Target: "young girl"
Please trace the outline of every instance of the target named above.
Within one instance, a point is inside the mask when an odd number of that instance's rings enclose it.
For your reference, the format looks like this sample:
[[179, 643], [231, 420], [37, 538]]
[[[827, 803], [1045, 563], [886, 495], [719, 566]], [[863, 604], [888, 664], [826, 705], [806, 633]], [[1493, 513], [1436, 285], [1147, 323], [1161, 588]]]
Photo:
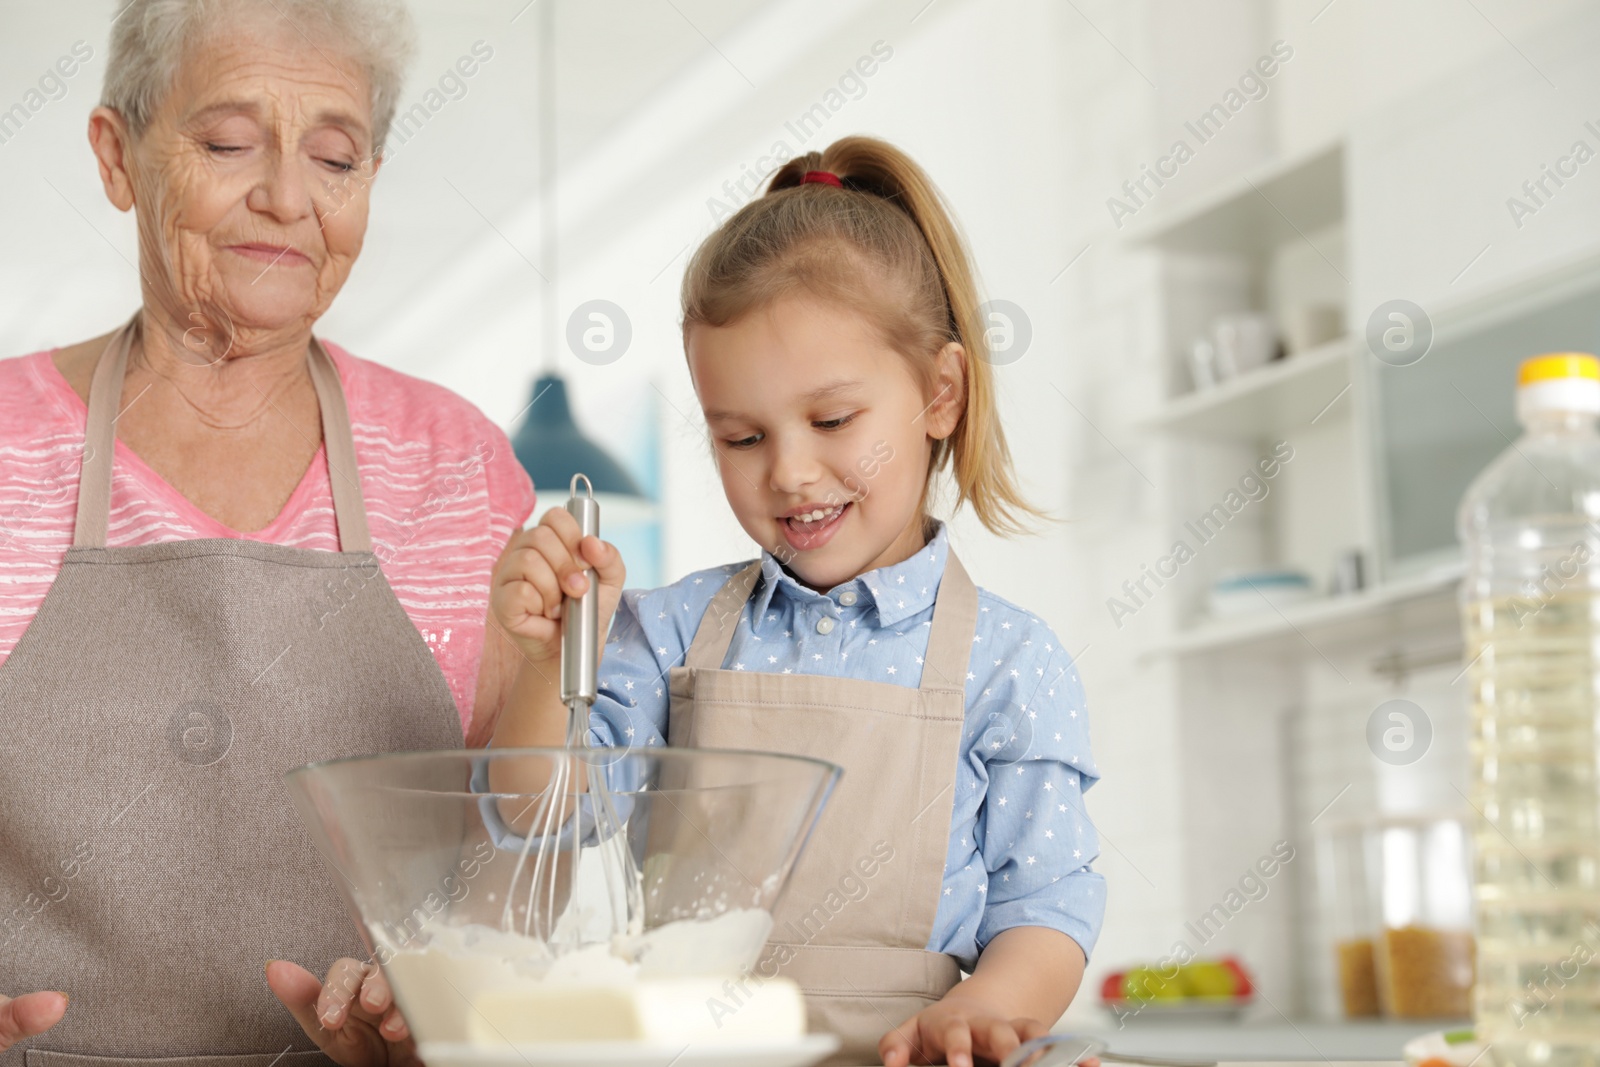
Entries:
[[971, 1065], [975, 1056], [998, 1061], [1023, 1041], [1043, 1034], [1072, 1001], [1102, 921], [1105, 883], [1090, 867], [1099, 847], [1080, 794], [1096, 780], [1079, 678], [1059, 640], [1038, 617], [974, 586], [928, 506], [936, 475], [951, 466], [959, 497], [993, 533], [1015, 533], [1034, 511], [1018, 494], [1000, 421], [972, 269], [957, 229], [921, 168], [891, 145], [858, 136], [788, 162], [761, 196], [729, 219], [696, 253], [683, 284], [684, 346], [727, 498], [743, 529], [765, 550], [759, 560], [697, 572], [664, 589], [623, 591], [624, 567], [614, 546], [580, 534], [565, 509], [553, 508], [504, 554], [493, 586], [494, 613], [528, 659], [495, 732], [494, 746], [563, 744], [567, 712], [557, 694], [561, 598], [583, 593], [587, 565], [599, 578], [602, 626], [621, 608], [605, 648], [589, 737], [595, 745], [677, 745], [778, 750], [827, 759], [846, 768], [775, 915], [774, 945], [807, 995], [812, 1027], [841, 1034], [843, 1063]]

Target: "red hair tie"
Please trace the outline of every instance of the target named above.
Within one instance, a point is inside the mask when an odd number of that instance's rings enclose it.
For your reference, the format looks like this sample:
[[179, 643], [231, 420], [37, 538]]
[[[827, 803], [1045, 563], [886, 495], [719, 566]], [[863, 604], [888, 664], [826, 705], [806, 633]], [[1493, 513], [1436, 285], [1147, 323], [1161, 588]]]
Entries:
[[832, 172], [819, 170], [806, 171], [801, 180], [801, 184], [814, 183], [826, 184], [839, 188], [843, 187], [840, 177]]

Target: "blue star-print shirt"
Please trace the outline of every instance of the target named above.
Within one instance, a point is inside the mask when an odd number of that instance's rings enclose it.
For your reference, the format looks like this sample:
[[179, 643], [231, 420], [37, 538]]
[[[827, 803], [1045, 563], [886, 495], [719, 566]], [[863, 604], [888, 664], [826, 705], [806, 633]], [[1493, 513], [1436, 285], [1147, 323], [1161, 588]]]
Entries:
[[[928, 950], [953, 955], [969, 973], [983, 947], [1002, 930], [1017, 926], [1043, 926], [1063, 931], [1090, 954], [1101, 927], [1105, 903], [1105, 880], [1090, 867], [1098, 852], [1098, 837], [1084, 807], [1082, 793], [1098, 779], [1090, 748], [1083, 691], [1076, 671], [1060, 641], [1039, 618], [980, 588], [978, 621], [966, 677], [966, 727], [955, 776], [955, 799], [940, 901]], [[723, 664], [725, 669], [826, 675], [917, 686], [948, 546], [946, 526], [941, 522], [934, 537], [914, 556], [818, 593], [795, 581], [769, 552], [761, 557], [762, 576], [747, 603]], [[624, 590], [601, 660], [598, 698], [591, 712], [592, 745], [665, 745], [669, 705], [667, 671], [683, 662], [706, 608], [716, 591], [746, 562], [699, 571], [658, 590]], [[816, 625], [824, 616], [836, 622], [822, 634]]]

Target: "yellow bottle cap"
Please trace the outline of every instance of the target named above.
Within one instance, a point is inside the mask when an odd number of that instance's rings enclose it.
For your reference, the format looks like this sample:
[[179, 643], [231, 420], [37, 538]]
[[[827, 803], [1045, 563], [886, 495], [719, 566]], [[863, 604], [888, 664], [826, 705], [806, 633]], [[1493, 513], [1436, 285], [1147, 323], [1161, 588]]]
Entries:
[[1526, 359], [1520, 365], [1518, 381], [1519, 387], [1537, 382], [1564, 379], [1584, 378], [1600, 381], [1600, 360], [1593, 354], [1573, 352], [1543, 354]]

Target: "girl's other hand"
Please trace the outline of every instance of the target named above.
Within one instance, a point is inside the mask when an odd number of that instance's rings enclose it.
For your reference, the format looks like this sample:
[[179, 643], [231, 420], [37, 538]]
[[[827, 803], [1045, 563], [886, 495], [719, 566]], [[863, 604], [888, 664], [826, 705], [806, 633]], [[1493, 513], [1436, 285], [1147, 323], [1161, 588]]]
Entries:
[[1046, 1035], [1050, 1030], [1043, 1022], [1028, 1018], [1007, 1018], [978, 1003], [949, 996], [905, 1021], [880, 1039], [878, 1050], [885, 1067], [907, 1067], [911, 1065], [948, 1064], [952, 1067], [973, 1067], [975, 1062], [998, 1063], [1025, 1041]]
[[594, 536], [582, 536], [577, 520], [562, 507], [553, 507], [545, 513], [537, 526], [513, 535], [497, 564], [491, 586], [491, 606], [495, 620], [510, 635], [528, 661], [539, 664], [559, 658], [562, 632], [561, 617], [564, 596], [581, 597], [588, 587], [584, 568], [593, 567], [599, 580], [599, 633], [603, 641], [620, 600], [626, 572], [619, 550]]
[[266, 970], [268, 985], [321, 1050], [342, 1067], [421, 1067], [411, 1035], [393, 1000], [389, 987], [377, 965], [345, 957], [332, 964], [325, 982], [319, 982], [312, 973], [288, 961], [269, 961]]

